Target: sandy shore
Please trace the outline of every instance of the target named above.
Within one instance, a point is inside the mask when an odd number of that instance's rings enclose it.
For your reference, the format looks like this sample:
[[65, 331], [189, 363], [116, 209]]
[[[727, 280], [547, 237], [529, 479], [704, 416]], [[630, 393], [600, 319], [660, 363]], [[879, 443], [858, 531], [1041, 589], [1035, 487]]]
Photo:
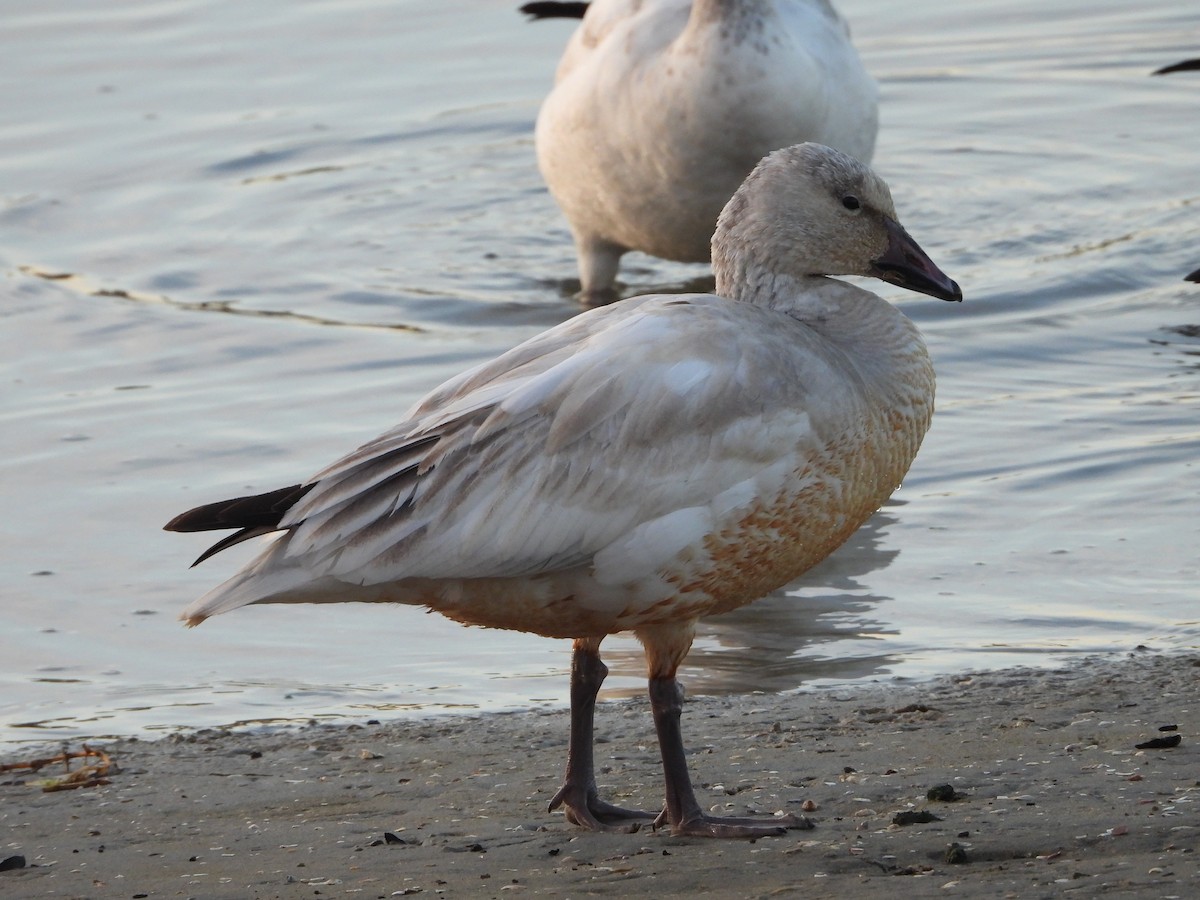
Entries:
[[[679, 838], [648, 830], [632, 834], [584, 834], [544, 808], [560, 782], [566, 739], [566, 713], [544, 711], [380, 725], [323, 726], [269, 733], [206, 731], [156, 741], [122, 740], [103, 744], [119, 768], [104, 786], [45, 794], [33, 774], [0, 775], [0, 859], [15, 867], [0, 873], [2, 897], [382, 898], [417, 894], [467, 897], [550, 896], [876, 897], [892, 889], [910, 897], [1200, 897], [1200, 760], [1196, 739], [1200, 658], [1139, 652], [1118, 658], [1089, 659], [1057, 671], [1014, 670], [976, 674], [912, 686], [870, 687], [795, 695], [698, 699], [685, 709], [685, 732], [699, 796], [716, 810], [734, 813], [807, 810], [815, 828], [749, 843]], [[601, 703], [597, 762], [602, 793], [628, 806], [655, 808], [661, 801], [660, 770], [645, 702]], [[961, 798], [950, 802], [927, 799], [928, 789], [949, 784]], [[1173, 749], [1135, 749], [1139, 742], [1180, 735]], [[912, 824], [896, 824], [900, 813], [917, 813]]]

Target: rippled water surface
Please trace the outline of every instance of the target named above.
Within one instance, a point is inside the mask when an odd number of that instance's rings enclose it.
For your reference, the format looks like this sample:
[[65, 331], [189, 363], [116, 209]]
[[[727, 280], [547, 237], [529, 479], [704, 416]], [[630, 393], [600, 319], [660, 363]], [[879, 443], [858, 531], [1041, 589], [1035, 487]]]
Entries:
[[[250, 555], [244, 547], [189, 571], [205, 540], [159, 530], [171, 515], [200, 502], [294, 482], [393, 424], [412, 401], [445, 378], [578, 311], [568, 296], [574, 263], [567, 231], [534, 166], [531, 126], [571, 24], [526, 22], [504, 2], [115, 2], [10, 5], [6, 10], [0, 115], [0, 493], [3, 503], [0, 741], [145, 732], [233, 722], [388, 716], [565, 702], [568, 643], [461, 627], [409, 607], [252, 607], [186, 632], [176, 613]], [[934, 1], [842, 0], [863, 58], [882, 86], [882, 123], [876, 160], [909, 230], [966, 291], [965, 304], [944, 304], [875, 284], [922, 325], [939, 373], [939, 415], [904, 489], [849, 544], [789, 590], [705, 624], [682, 677], [694, 692], [777, 690], [870, 678], [910, 677], [1145, 645], [1167, 651], [1199, 644], [1200, 287], [1180, 280], [1200, 263], [1200, 197], [1196, 145], [1200, 72], [1150, 78], [1155, 67], [1200, 54], [1200, 11], [1180, 2], [981, 0], [951, 14]], [[636, 256], [623, 269], [631, 292], [702, 277], [706, 270]], [[631, 639], [608, 640], [612, 694], [641, 691], [640, 650]]]

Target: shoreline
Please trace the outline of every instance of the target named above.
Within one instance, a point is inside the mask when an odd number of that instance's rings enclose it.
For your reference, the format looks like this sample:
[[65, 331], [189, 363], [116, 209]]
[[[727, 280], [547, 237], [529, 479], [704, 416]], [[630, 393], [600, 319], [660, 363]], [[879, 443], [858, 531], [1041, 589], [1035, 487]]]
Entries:
[[[1064, 667], [977, 672], [910, 684], [866, 685], [804, 693], [698, 698], [685, 705], [683, 731], [699, 799], [721, 814], [791, 812], [811, 818], [816, 828], [751, 842], [674, 838], [662, 830], [617, 834], [582, 832], [544, 809], [562, 779], [568, 714], [560, 709], [461, 715], [363, 725], [318, 725], [267, 731], [205, 729], [150, 741], [133, 738], [97, 742], [118, 767], [105, 786], [44, 793], [35, 774], [0, 774], [0, 861], [23, 857], [25, 864], [0, 873], [4, 896], [240, 898], [437, 895], [464, 897], [666, 895], [765, 897], [805, 891], [865, 898], [893, 888], [912, 896], [1197, 896], [1200, 892], [1200, 768], [1195, 739], [1200, 691], [1200, 654], [1134, 653], [1077, 660]], [[653, 810], [661, 804], [661, 771], [647, 702], [640, 700], [603, 701], [597, 708], [597, 778], [605, 800]], [[1175, 748], [1137, 750], [1136, 745], [1165, 735], [1181, 737]], [[928, 790], [950, 784], [959, 800], [928, 800]]]

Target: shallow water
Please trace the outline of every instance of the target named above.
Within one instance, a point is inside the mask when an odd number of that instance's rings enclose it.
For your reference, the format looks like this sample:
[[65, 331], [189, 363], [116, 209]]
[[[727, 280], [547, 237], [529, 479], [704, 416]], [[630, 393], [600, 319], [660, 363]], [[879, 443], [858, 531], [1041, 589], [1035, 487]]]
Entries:
[[[177, 611], [250, 554], [244, 547], [189, 571], [205, 539], [161, 532], [169, 517], [196, 503], [293, 482], [391, 425], [414, 399], [448, 376], [577, 311], [567, 296], [574, 263], [567, 230], [535, 170], [531, 126], [571, 24], [522, 22], [513, 2], [117, 2], [19, 5], [6, 10], [0, 137], [0, 379], [1, 586], [5, 623], [0, 666], [0, 741], [145, 732], [238, 722], [409, 715], [566, 702], [567, 643], [461, 627], [417, 610], [352, 606], [248, 608], [185, 632]], [[1166, 650], [1200, 645], [1197, 580], [1200, 419], [1200, 288], [1180, 280], [1200, 263], [1200, 195], [1194, 146], [1200, 72], [1150, 78], [1149, 71], [1200, 50], [1200, 13], [1181, 3], [983, 1], [949, 14], [940, 3], [842, 0], [860, 51], [883, 91], [876, 167], [889, 181], [907, 228], [966, 291], [965, 304], [944, 304], [875, 284], [922, 325], [939, 373], [939, 414], [914, 469], [896, 499], [836, 555], [787, 591], [705, 624], [682, 677], [693, 692], [765, 690], [932, 674], [1145, 645]], [[623, 270], [632, 292], [703, 276], [706, 269], [636, 257]], [[641, 652], [633, 640], [609, 639], [610, 695], [641, 691]]]

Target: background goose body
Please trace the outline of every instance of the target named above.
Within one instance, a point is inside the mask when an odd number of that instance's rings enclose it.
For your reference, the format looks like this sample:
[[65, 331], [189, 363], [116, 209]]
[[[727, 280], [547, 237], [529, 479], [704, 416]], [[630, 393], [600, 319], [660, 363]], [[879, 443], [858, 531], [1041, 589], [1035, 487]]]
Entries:
[[611, 299], [618, 262], [624, 251], [637, 250], [674, 261], [707, 261], [713, 226], [722, 207], [761, 157], [772, 150], [805, 141], [821, 142], [869, 163], [877, 131], [876, 87], [854, 51], [846, 24], [825, 0], [596, 0], [569, 41], [559, 65], [555, 85], [539, 113], [536, 134], [539, 167], [575, 234], [584, 301], [595, 303]]
[[777, 826], [713, 820], [700, 811], [692, 795], [677, 729], [680, 703], [674, 680], [700, 617], [746, 604], [795, 578], [840, 545], [896, 489], [916, 453], [931, 418], [935, 377], [920, 335], [906, 317], [875, 294], [811, 271], [876, 275], [948, 300], [962, 296], [895, 221], [888, 188], [863, 165], [829, 148], [808, 144], [769, 155], [726, 206], [713, 241], [718, 295], [653, 295], [586, 312], [447, 382], [411, 410], [403, 423], [297, 486], [193, 509], [167, 525], [174, 530], [245, 529], [216, 547], [272, 530], [281, 533], [255, 560], [183, 612], [190, 624], [250, 603], [367, 601], [421, 604], [461, 622], [574, 638], [572, 746], [561, 802], [574, 823], [603, 828], [644, 817], [597, 801], [590, 762], [590, 711], [605, 671], [597, 653], [604, 635], [631, 629], [644, 644], [667, 782], [667, 820], [676, 832], [741, 836], [768, 833]]

